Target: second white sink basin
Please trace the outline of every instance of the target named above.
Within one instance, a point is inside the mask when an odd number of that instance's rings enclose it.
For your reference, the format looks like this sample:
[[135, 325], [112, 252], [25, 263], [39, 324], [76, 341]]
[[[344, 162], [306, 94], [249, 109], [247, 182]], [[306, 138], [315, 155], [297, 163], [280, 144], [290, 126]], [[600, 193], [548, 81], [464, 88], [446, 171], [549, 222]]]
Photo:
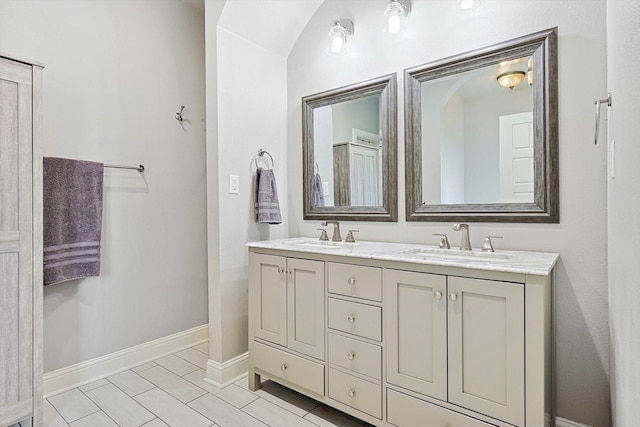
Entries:
[[423, 248], [417, 248], [406, 251], [405, 253], [427, 258], [449, 259], [456, 260], [462, 260], [474, 262], [505, 262], [510, 259], [510, 255], [492, 252], [483, 252], [478, 250], [464, 251], [457, 249], [424, 248]]

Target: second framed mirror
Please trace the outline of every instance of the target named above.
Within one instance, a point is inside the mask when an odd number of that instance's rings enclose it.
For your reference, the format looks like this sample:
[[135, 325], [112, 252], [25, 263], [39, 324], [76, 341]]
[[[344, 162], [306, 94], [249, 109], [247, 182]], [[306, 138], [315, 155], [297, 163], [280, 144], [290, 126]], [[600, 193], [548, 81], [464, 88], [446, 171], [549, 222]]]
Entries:
[[557, 30], [553, 28], [488, 47], [413, 68], [405, 71], [406, 159], [406, 201], [408, 221], [519, 222], [559, 223], [557, 68]]

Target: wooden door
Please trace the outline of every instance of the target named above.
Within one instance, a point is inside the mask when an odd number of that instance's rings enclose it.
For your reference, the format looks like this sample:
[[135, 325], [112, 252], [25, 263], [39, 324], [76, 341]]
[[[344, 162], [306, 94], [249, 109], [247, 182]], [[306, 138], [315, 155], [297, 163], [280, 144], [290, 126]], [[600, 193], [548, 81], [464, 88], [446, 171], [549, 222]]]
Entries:
[[534, 172], [533, 149], [533, 112], [527, 112], [499, 117], [500, 128], [500, 173], [501, 203], [534, 203]]
[[446, 276], [393, 270], [385, 270], [384, 274], [387, 362], [387, 382], [436, 398], [447, 401], [447, 321]]
[[287, 263], [288, 331], [287, 347], [291, 349], [310, 356], [320, 360], [324, 360], [325, 338], [325, 324], [324, 319], [325, 307], [324, 303], [325, 297], [325, 262], [317, 261], [287, 258]]
[[0, 351], [0, 425], [10, 424], [31, 417], [34, 411], [33, 386], [34, 371], [33, 366], [33, 237], [32, 166], [32, 67], [27, 65], [0, 58]]
[[449, 397], [450, 402], [518, 426], [524, 426], [524, 288], [524, 284], [455, 277], [448, 277], [448, 287]]
[[286, 258], [277, 256], [250, 253], [250, 269], [249, 273], [250, 293], [253, 299], [253, 305], [255, 309], [254, 322], [254, 336], [283, 346], [287, 345], [287, 315]]

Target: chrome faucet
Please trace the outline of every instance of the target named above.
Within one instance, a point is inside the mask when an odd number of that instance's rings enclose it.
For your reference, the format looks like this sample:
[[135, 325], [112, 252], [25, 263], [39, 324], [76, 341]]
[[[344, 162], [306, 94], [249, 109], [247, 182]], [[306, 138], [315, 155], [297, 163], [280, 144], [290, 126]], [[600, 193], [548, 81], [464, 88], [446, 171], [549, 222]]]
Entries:
[[433, 236], [439, 236], [440, 238], [439, 248], [442, 249], [451, 249], [447, 234], [444, 234], [434, 233]]
[[504, 237], [500, 236], [486, 236], [482, 247], [482, 252], [495, 252], [491, 239], [501, 239]]
[[469, 228], [468, 224], [456, 223], [452, 226], [454, 231], [461, 231], [461, 239], [460, 250], [472, 251], [469, 235]]
[[333, 235], [331, 240], [335, 242], [339, 242], [342, 241], [339, 225], [339, 223], [340, 222], [331, 220], [332, 221], [326, 221], [322, 222], [321, 226], [326, 226], [329, 224], [334, 224], [334, 228]]

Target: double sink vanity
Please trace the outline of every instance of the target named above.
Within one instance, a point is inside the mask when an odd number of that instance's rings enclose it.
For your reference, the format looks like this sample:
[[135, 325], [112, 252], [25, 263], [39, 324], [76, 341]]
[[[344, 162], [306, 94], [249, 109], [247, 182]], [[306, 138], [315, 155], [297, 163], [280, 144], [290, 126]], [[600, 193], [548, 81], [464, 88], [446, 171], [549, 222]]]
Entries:
[[552, 272], [559, 254], [538, 252], [443, 249], [436, 246], [361, 241], [353, 243], [324, 241], [309, 237], [249, 243], [249, 385], [252, 390], [259, 388], [261, 375], [376, 426], [421, 426], [446, 427], [515, 426], [540, 427], [547, 425], [551, 412], [551, 298]]
[[[541, 427], [553, 424], [552, 385], [552, 282], [557, 253], [494, 250], [489, 235], [480, 249], [471, 249], [465, 224], [456, 224], [455, 230], [463, 233], [462, 249], [451, 249], [446, 236], [442, 235], [440, 246], [355, 241], [351, 232], [344, 243], [337, 232], [331, 242], [324, 231], [320, 239], [300, 238], [249, 243], [249, 386], [253, 391], [260, 387], [261, 375], [376, 426], [423, 427]], [[559, 223], [557, 71], [557, 29], [553, 28], [477, 50], [404, 70], [405, 221], [525, 223]], [[395, 73], [302, 98], [303, 219], [338, 223], [337, 220], [398, 222], [397, 77]], [[499, 82], [506, 76], [520, 76], [518, 83], [506, 86]]]

